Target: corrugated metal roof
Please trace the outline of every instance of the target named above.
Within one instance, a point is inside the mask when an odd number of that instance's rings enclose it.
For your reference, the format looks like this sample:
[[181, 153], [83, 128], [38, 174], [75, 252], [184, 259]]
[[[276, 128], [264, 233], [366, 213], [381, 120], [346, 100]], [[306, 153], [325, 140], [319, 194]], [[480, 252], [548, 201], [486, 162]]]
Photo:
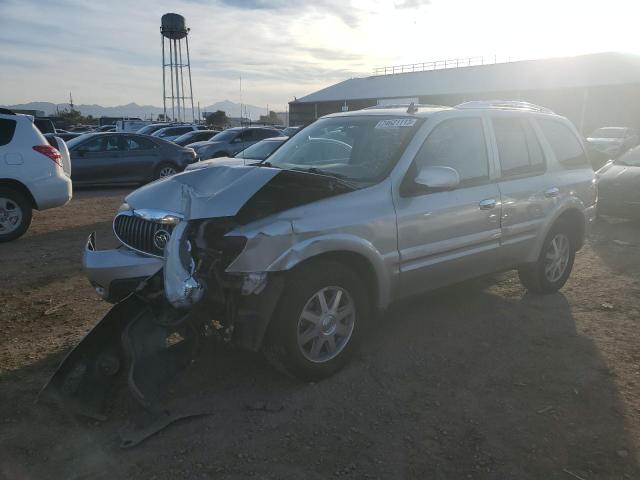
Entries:
[[441, 95], [489, 92], [517, 91], [640, 83], [640, 56], [620, 53], [600, 53], [577, 56], [445, 69], [429, 71], [349, 79], [298, 99], [294, 103], [300, 103], [405, 97], [428, 95]]

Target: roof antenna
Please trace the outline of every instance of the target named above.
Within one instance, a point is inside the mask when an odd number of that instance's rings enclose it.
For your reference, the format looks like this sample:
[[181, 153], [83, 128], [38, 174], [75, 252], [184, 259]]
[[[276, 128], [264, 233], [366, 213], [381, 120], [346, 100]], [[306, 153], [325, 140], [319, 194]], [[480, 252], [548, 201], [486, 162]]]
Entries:
[[415, 106], [414, 102], [411, 102], [407, 109], [406, 113], [410, 114], [414, 114], [418, 112], [418, 108]]

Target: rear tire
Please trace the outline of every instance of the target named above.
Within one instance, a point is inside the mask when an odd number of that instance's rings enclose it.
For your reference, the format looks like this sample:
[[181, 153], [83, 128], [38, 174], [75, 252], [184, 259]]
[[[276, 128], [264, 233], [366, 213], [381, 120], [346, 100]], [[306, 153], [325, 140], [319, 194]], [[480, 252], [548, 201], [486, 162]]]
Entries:
[[11, 241], [20, 237], [28, 230], [32, 220], [32, 208], [30, 200], [20, 191], [6, 187], [0, 187], [0, 243]]
[[351, 357], [359, 341], [363, 326], [369, 315], [369, 304], [363, 282], [353, 270], [339, 263], [331, 261], [312, 261], [288, 273], [285, 291], [272, 319], [265, 341], [265, 356], [275, 367], [301, 380], [310, 381], [322, 379], [332, 375], [344, 367]]
[[159, 165], [156, 169], [155, 175], [154, 179], [159, 179], [169, 177], [174, 175], [180, 171], [174, 164], [166, 162]]
[[555, 293], [563, 287], [571, 274], [576, 252], [575, 241], [569, 229], [563, 224], [554, 225], [546, 237], [537, 262], [521, 266], [518, 271], [521, 283], [532, 293], [543, 294]]

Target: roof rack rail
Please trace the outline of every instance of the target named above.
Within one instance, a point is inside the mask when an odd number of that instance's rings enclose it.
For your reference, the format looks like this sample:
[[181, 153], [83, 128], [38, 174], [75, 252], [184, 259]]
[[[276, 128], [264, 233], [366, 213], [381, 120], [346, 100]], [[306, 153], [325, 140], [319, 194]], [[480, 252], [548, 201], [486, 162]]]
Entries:
[[363, 110], [387, 109], [395, 109], [402, 108], [407, 109], [412, 104], [415, 108], [423, 107], [432, 108], [451, 108], [442, 105], [428, 104], [420, 104], [409, 102], [411, 103], [397, 104], [376, 105], [364, 108]]
[[458, 104], [455, 108], [464, 109], [489, 108], [498, 109], [531, 111], [550, 114], [555, 114], [553, 111], [546, 107], [541, 106], [528, 102], [522, 101], [500, 100], [480, 100], [476, 101], [469, 101]]

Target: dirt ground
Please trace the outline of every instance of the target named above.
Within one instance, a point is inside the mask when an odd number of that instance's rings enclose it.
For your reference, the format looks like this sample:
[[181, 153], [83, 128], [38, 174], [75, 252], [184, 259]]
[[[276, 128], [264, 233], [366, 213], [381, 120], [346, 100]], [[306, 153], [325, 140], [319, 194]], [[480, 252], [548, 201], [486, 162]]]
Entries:
[[272, 370], [259, 355], [222, 348], [206, 350], [183, 378], [177, 380], [171, 390], [186, 406], [209, 409], [210, 415], [178, 422], [134, 449], [123, 450], [118, 447], [118, 430], [126, 417], [124, 409], [115, 408], [111, 419], [103, 423], [79, 419], [45, 405], [33, 405], [38, 391], [63, 354], [110, 308], [95, 295], [79, 268], [86, 235], [96, 230], [100, 247], [113, 242], [109, 224], [126, 191], [122, 190], [79, 191], [69, 206], [36, 214], [31, 231], [20, 240], [0, 246], [0, 478], [73, 479], [105, 478], [284, 479], [356, 478], [361, 479], [640, 479], [640, 223], [600, 219], [584, 250], [578, 254], [573, 276], [560, 294], [542, 297], [527, 295], [514, 273], [503, 274], [444, 289], [394, 307], [370, 332], [354, 361], [342, 373], [317, 384], [299, 384]]

